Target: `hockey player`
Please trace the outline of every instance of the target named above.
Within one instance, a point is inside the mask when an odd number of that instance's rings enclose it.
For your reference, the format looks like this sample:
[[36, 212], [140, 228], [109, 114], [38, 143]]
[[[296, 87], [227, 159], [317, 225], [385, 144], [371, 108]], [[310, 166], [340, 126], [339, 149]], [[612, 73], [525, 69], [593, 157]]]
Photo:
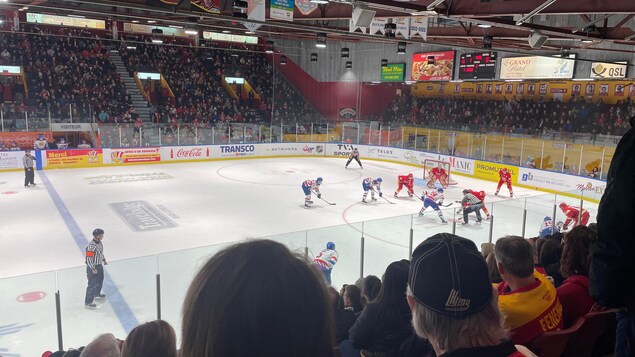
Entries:
[[357, 162], [362, 170], [363, 168], [363, 167], [360, 160], [359, 159], [359, 152], [357, 148], [354, 148], [350, 154], [349, 153], [349, 158], [345, 166], [346, 169], [351, 162], [353, 160], [357, 161]]
[[473, 194], [476, 197], [481, 201], [482, 205], [482, 207], [481, 208], [486, 215], [486, 219], [489, 220], [490, 218], [490, 214], [484, 202], [485, 196], [486, 198], [486, 193], [483, 191], [476, 191], [469, 189], [468, 188], [469, 193]]
[[57, 144], [57, 148], [63, 150], [69, 149], [68, 148], [68, 144], [65, 140], [65, 138], [60, 138], [58, 143]]
[[401, 191], [403, 186], [404, 186], [408, 189], [407, 190], [409, 197], [413, 197], [414, 193], [413, 187], [414, 185], [414, 178], [412, 173], [411, 173], [407, 175], [399, 175], [398, 178], [398, 189], [394, 192], [394, 197], [397, 197], [399, 192]]
[[458, 202], [462, 205], [463, 221], [463, 225], [468, 225], [468, 214], [472, 212], [476, 213], [477, 219], [477, 223], [480, 223], [482, 221], [482, 217], [480, 213], [480, 209], [482, 208], [482, 202], [473, 194], [469, 192], [468, 189], [463, 190], [464, 198]]
[[560, 230], [556, 227], [554, 227], [552, 218], [550, 216], [546, 216], [541, 224], [539, 231], [539, 236], [540, 238], [544, 238], [547, 236], [552, 235]]
[[424, 215], [425, 210], [429, 207], [432, 207], [437, 213], [443, 224], [446, 224], [447, 222], [444, 218], [443, 214], [438, 205], [443, 205], [444, 196], [444, 192], [443, 188], [439, 188], [435, 192], [434, 190], [430, 191], [423, 191], [421, 199], [423, 202], [423, 206], [420, 211], [419, 214], [420, 217]]
[[510, 193], [510, 197], [514, 196], [512, 187], [512, 183], [511, 174], [507, 169], [507, 168], [504, 167], [498, 171], [500, 179], [495, 194], [497, 196], [503, 183], [506, 183], [507, 187], [508, 188]]
[[[572, 222], [574, 227], [580, 225], [587, 225], [590, 217], [588, 210], [581, 208], [577, 207], [568, 205], [563, 202], [559, 204], [560, 208], [566, 216], [567, 218], [564, 223], [563, 230], [567, 230]], [[580, 210], [583, 212], [580, 215]], [[578, 223], [578, 218], [580, 220]]]
[[307, 180], [303, 182], [301, 186], [305, 195], [305, 206], [309, 208], [312, 203], [311, 197], [312, 191], [316, 194], [319, 200], [321, 198], [321, 194], [319, 190], [319, 187], [323, 181], [322, 177], [318, 177], [315, 181], [313, 180]]
[[331, 273], [334, 266], [337, 263], [339, 255], [335, 248], [335, 244], [332, 242], [328, 242], [326, 245], [326, 249], [324, 249], [315, 257], [313, 261], [316, 267], [322, 271], [324, 275], [327, 285], [330, 286], [331, 284]]
[[445, 190], [448, 186], [448, 175], [443, 166], [442, 164], [439, 164], [438, 167], [432, 168], [429, 173], [429, 180], [427, 184], [428, 188], [435, 188], [434, 183], [438, 180]]
[[380, 178], [373, 179], [369, 177], [363, 180], [362, 185], [364, 192], [362, 202], [367, 204], [366, 198], [370, 190], [371, 194], [371, 200], [376, 202], [375, 193], [376, 191], [381, 198], [383, 194], [381, 191], [381, 187], [382, 179]]

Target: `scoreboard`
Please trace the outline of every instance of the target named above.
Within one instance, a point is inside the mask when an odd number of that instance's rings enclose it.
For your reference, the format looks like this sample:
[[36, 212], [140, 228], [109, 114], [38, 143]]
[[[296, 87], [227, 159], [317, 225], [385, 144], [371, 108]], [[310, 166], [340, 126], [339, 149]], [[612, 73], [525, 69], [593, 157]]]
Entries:
[[497, 52], [485, 52], [481, 53], [463, 54], [460, 56], [459, 71], [459, 79], [494, 79], [496, 70]]

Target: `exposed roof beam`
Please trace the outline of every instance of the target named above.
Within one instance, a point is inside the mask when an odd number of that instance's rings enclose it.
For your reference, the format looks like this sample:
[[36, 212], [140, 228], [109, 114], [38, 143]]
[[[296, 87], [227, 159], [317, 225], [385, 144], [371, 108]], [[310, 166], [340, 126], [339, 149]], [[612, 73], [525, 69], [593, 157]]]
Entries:
[[[455, 1], [445, 15], [454, 16], [486, 17], [499, 16], [510, 16], [527, 14], [545, 1], [543, 0], [509, 1], [482, 2], [479, 0], [463, 0], [459, 1]], [[539, 13], [546, 15], [598, 14], [628, 14], [635, 13], [635, 9], [632, 0], [579, 0], [575, 1], [567, 0], [560, 0]]]

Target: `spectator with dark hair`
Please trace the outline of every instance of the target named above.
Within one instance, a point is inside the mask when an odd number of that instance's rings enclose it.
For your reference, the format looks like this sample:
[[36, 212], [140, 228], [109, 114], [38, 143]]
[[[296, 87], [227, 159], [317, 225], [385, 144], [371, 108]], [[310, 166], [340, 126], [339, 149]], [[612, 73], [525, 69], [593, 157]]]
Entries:
[[541, 247], [538, 259], [538, 266], [543, 268], [547, 276], [552, 278], [555, 287], [559, 287], [562, 283], [564, 279], [560, 272], [560, 262], [562, 255], [562, 244], [553, 239], [540, 239]]
[[490, 279], [491, 283], [497, 284], [501, 283], [503, 280], [498, 269], [496, 258], [494, 253], [490, 253], [485, 259], [488, 268], [488, 272]]
[[584, 226], [577, 226], [565, 235], [560, 269], [562, 276], [566, 277], [562, 285], [557, 288], [557, 293], [563, 307], [563, 312], [564, 328], [567, 328], [574, 324], [578, 318], [590, 312], [595, 303], [591, 297], [589, 291], [589, 281], [588, 277], [590, 265], [590, 257], [589, 248], [595, 239], [595, 235], [592, 230]]
[[366, 304], [374, 302], [378, 295], [381, 289], [382, 284], [380, 279], [374, 275], [370, 275], [364, 278], [362, 295], [366, 303]]
[[[334, 355], [333, 315], [322, 276], [300, 256], [292, 254], [283, 244], [268, 240], [253, 240], [230, 246], [211, 257], [194, 278], [187, 293], [183, 306], [182, 341], [179, 357], [224, 356], [240, 356], [277, 357], [284, 356], [329, 357]], [[271, 257], [275, 257], [275, 264], [270, 264]]]
[[343, 357], [354, 356], [359, 356], [359, 350], [372, 353], [391, 353], [398, 350], [403, 342], [412, 334], [411, 317], [410, 311], [404, 294], [407, 283], [409, 264], [405, 261], [398, 261], [390, 264], [387, 268], [383, 277], [382, 286], [376, 301], [367, 305], [349, 332], [349, 340], [342, 342], [341, 351]]
[[472, 241], [450, 234], [443, 233], [432, 236], [419, 245], [413, 253], [408, 283], [407, 299], [412, 311], [412, 322], [418, 336], [429, 340], [437, 356], [448, 357], [470, 356], [509, 357], [535, 356], [523, 346], [515, 346], [509, 339], [509, 331], [502, 326], [503, 317], [497, 304], [496, 293], [488, 277], [488, 269], [483, 258]]
[[361, 313], [364, 307], [362, 300], [361, 289], [355, 285], [346, 285], [343, 289], [344, 291], [342, 296], [344, 304], [345, 309], [353, 312], [358, 317]]
[[339, 293], [333, 287], [329, 287], [328, 290], [332, 305], [334, 315], [336, 343], [338, 344], [347, 339], [348, 339], [348, 332], [355, 322], [357, 318], [353, 311], [344, 308], [344, 303]]
[[534, 255], [531, 244], [522, 237], [514, 236], [508, 236], [497, 240], [495, 247], [495, 255], [499, 271], [503, 281], [497, 288], [499, 296], [498, 304], [505, 318], [505, 326], [511, 330], [512, 341], [518, 344], [527, 344], [545, 332], [562, 328], [562, 307], [556, 295], [556, 290], [552, 283], [542, 274], [534, 270]]
[[161, 320], [155, 320], [140, 325], [134, 328], [128, 335], [122, 347], [121, 357], [177, 357], [176, 340], [176, 335], [174, 330], [168, 322]]

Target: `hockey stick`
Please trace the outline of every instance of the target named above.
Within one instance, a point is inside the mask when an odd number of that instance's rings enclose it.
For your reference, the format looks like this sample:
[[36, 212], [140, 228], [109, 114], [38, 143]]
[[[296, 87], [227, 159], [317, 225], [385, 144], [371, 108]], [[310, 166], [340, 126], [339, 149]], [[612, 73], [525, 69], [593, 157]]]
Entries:
[[336, 203], [333, 203], [329, 202], [326, 200], [320, 197], [321, 200], [330, 205], [336, 205]]
[[[380, 197], [381, 198], [382, 198], [386, 201], [391, 204], [397, 204], [393, 202], [384, 197], [383, 196], [382, 194]], [[373, 191], [379, 195], [379, 191], [378, 193], [375, 189], [372, 189]]]

